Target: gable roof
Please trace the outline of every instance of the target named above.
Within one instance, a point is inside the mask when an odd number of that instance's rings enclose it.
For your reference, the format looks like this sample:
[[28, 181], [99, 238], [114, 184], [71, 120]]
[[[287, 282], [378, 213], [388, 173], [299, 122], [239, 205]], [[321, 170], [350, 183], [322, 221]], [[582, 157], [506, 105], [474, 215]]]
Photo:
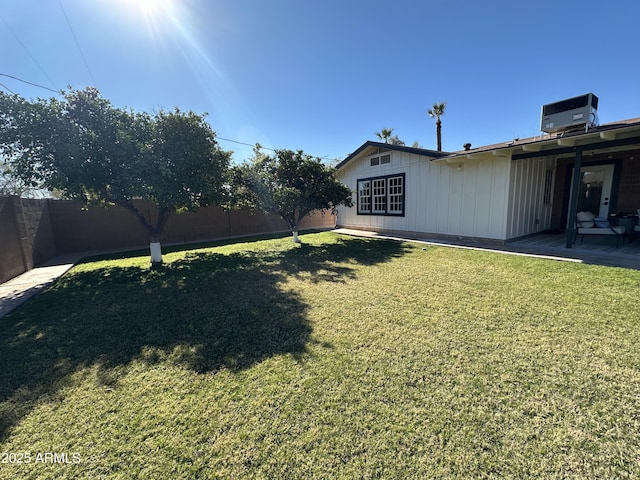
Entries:
[[467, 159], [478, 159], [490, 156], [510, 156], [514, 159], [568, 153], [579, 147], [594, 148], [594, 149], [628, 145], [640, 145], [640, 117], [605, 124], [586, 130], [582, 129], [562, 132], [553, 135], [545, 134], [523, 139], [517, 138], [509, 141], [452, 152], [440, 152], [426, 149], [368, 141], [348, 156], [335, 167], [337, 171], [352, 160], [368, 150], [370, 155], [386, 151], [398, 151], [411, 153], [427, 157], [434, 163], [445, 162], [451, 163], [463, 161]]
[[421, 148], [411, 147], [404, 145], [398, 145], [372, 141], [367, 141], [361, 146], [342, 161], [335, 166], [336, 170], [340, 169], [363, 152], [369, 149], [372, 155], [386, 151], [400, 151], [419, 155], [427, 157], [431, 159], [437, 159], [449, 156], [451, 154], [447, 152], [440, 152]]

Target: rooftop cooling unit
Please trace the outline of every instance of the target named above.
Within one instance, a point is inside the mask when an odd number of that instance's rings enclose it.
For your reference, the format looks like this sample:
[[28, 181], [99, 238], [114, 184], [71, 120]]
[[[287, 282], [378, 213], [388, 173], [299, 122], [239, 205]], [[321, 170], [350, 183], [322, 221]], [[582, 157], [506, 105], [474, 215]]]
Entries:
[[541, 131], [548, 133], [554, 133], [567, 130], [571, 128], [583, 126], [587, 129], [596, 123], [596, 116], [598, 101], [598, 97], [591, 93], [564, 100], [551, 104], [543, 105], [541, 117]]

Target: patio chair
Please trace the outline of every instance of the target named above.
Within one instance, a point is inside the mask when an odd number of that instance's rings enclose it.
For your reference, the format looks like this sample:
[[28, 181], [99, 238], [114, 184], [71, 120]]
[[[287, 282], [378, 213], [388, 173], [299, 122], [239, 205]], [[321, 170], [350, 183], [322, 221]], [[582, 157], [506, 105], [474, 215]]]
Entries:
[[614, 235], [616, 239], [616, 248], [618, 248], [620, 236], [622, 237], [624, 246], [626, 229], [622, 226], [611, 226], [609, 222], [605, 219], [596, 218], [593, 213], [581, 211], [576, 214], [576, 225], [575, 232], [576, 232], [573, 243], [575, 243], [578, 235], [582, 235], [581, 240], [581, 244], [584, 239], [585, 235]]

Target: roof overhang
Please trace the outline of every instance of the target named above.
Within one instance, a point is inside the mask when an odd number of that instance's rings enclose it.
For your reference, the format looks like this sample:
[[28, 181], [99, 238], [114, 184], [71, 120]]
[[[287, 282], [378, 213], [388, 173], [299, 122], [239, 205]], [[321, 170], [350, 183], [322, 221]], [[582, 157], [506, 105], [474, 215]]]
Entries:
[[625, 136], [611, 140], [603, 140], [599, 137], [595, 137], [588, 139], [578, 140], [571, 142], [559, 142], [537, 152], [530, 152], [524, 151], [512, 154], [512, 159], [517, 160], [555, 155], [565, 155], [574, 154], [579, 150], [583, 151], [604, 152], [613, 150], [618, 151], [626, 150], [640, 147], [640, 132], [632, 136]]
[[511, 158], [512, 150], [507, 148], [508, 149], [499, 149], [482, 151], [459, 155], [454, 155], [439, 159], [432, 160], [432, 163], [448, 163], [455, 164], [464, 163], [468, 161], [489, 160], [499, 158]]
[[352, 160], [359, 157], [369, 156], [388, 151], [396, 151], [405, 152], [422, 156], [430, 159], [428, 160], [442, 158], [451, 154], [447, 152], [441, 152], [425, 149], [384, 143], [371, 141], [367, 141], [361, 146], [342, 161], [336, 165], [336, 171], [342, 168]]
[[459, 163], [474, 160], [486, 160], [498, 157], [508, 158], [515, 160], [555, 155], [572, 154], [578, 150], [587, 151], [625, 150], [640, 147], [640, 122], [631, 124], [606, 128], [565, 136], [548, 137], [537, 140], [521, 142], [516, 141], [487, 148], [480, 148], [475, 151], [463, 152], [458, 152], [442, 158], [431, 160], [435, 163]]

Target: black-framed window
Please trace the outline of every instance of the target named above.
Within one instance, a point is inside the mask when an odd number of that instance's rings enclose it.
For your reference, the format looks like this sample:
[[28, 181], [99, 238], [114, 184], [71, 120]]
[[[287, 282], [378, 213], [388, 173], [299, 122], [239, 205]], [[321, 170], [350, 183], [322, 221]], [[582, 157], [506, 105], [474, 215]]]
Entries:
[[397, 176], [399, 177], [391, 177], [387, 179], [388, 201], [387, 207], [388, 213], [402, 215], [404, 212], [404, 177]]
[[358, 180], [358, 203], [358, 213], [371, 213], [371, 180]]
[[357, 213], [367, 215], [389, 215], [404, 216], [405, 194], [405, 173], [361, 179], [357, 180]]
[[386, 214], [387, 195], [386, 180], [385, 178], [375, 178], [371, 180], [372, 188], [372, 209], [371, 213], [378, 214]]
[[370, 164], [371, 166], [375, 166], [383, 164], [389, 164], [391, 161], [391, 155], [389, 154], [381, 154], [383, 155], [378, 155], [370, 158]]

